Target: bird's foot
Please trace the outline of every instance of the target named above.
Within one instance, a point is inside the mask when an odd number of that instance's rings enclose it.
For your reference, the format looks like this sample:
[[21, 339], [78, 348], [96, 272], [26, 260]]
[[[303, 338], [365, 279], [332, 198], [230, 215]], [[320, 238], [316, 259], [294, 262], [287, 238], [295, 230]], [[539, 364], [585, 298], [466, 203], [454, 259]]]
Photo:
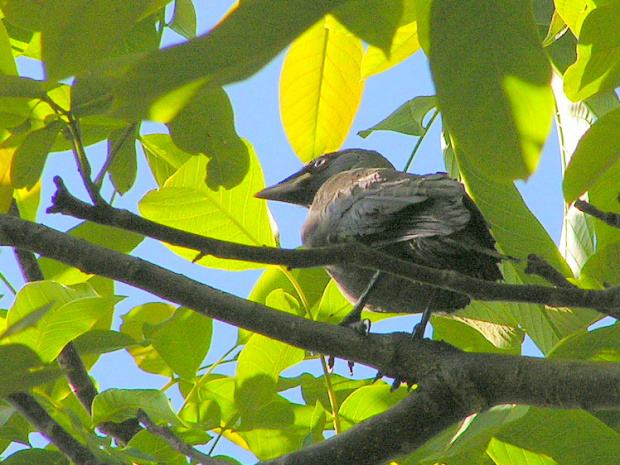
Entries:
[[[335, 365], [335, 357], [333, 356], [329, 356], [327, 362], [327, 363], [330, 373], [333, 372], [333, 369]], [[353, 369], [355, 364], [356, 363], [351, 361], [347, 361], [349, 369], [350, 374], [352, 377], [353, 373]]]

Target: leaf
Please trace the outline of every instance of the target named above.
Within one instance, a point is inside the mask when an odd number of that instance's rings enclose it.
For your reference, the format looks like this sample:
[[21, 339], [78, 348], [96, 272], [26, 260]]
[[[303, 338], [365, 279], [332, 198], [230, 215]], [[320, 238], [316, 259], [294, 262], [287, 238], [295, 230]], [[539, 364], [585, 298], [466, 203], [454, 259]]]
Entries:
[[203, 154], [210, 158], [209, 166], [210, 174], [207, 182], [211, 188], [215, 189], [220, 186], [230, 189], [242, 182], [249, 169], [249, 151], [246, 145], [238, 135], [235, 128], [233, 108], [226, 92], [221, 88], [211, 88], [204, 86], [175, 117], [168, 125], [172, 140], [176, 146], [182, 150], [191, 154]]
[[122, 195], [126, 193], [135, 184], [137, 173], [136, 144], [136, 139], [138, 130], [137, 126], [113, 131], [108, 138], [108, 159], [113, 155], [113, 159], [108, 169], [113, 184], [116, 190]]
[[0, 97], [27, 98], [27, 99], [42, 98], [45, 96], [44, 83], [27, 77], [9, 75], [5, 74], [0, 74]]
[[146, 325], [143, 331], [148, 341], [171, 369], [185, 379], [190, 379], [195, 376], [210, 347], [213, 328], [212, 320], [192, 310], [181, 307], [168, 319], [156, 325]]
[[43, 465], [68, 465], [70, 464], [69, 460], [58, 451], [42, 449], [23, 449], [12, 454], [2, 461], [3, 465], [28, 465], [32, 464]]
[[585, 264], [582, 270], [582, 278], [596, 281], [602, 286], [615, 286], [620, 284], [620, 234], [618, 234], [618, 241], [604, 246], [598, 247], [596, 252], [591, 256]]
[[529, 3], [500, 0], [488, 3], [475, 0], [437, 0], [432, 3], [431, 16], [431, 48], [429, 58], [442, 118], [449, 129], [460, 166], [480, 172], [490, 178], [500, 180], [526, 179], [536, 170], [543, 145], [550, 130], [554, 105], [550, 86], [551, 70], [549, 62], [541, 46], [533, 20]]
[[12, 183], [15, 188], [32, 188], [40, 178], [48, 155], [56, 137], [64, 124], [60, 121], [55, 121], [40, 129], [35, 130], [29, 133], [17, 149], [13, 158], [11, 169], [11, 177]]
[[365, 130], [357, 132], [359, 136], [366, 138], [371, 132], [379, 130], [387, 130], [420, 137], [422, 136], [427, 128], [424, 124], [424, 118], [430, 110], [436, 107], [436, 97], [432, 96], [419, 96], [406, 102], [393, 112], [386, 118], [377, 124]]
[[289, 141], [296, 154], [304, 163], [324, 153], [338, 150], [346, 138], [360, 103], [364, 84], [361, 78], [360, 68], [363, 51], [361, 41], [348, 33], [333, 18], [327, 17], [324, 21], [320, 21], [302, 35], [293, 43], [284, 60], [280, 82], [280, 107], [283, 126]]
[[8, 22], [31, 31], [40, 30], [44, 36], [43, 47], [46, 69], [49, 79], [56, 80], [75, 74], [81, 71], [106, 57], [123, 56], [126, 52], [126, 41], [134, 26], [143, 18], [153, 13], [167, 4], [169, 0], [120, 0], [113, 2], [83, 2], [79, 0], [71, 0], [60, 2], [40, 2], [36, 0], [6, 0], [2, 8]]
[[620, 31], [617, 26], [620, 21], [620, 2], [611, 2], [599, 6], [589, 12], [585, 18], [578, 34], [579, 41], [577, 47], [577, 61], [567, 69], [564, 75], [564, 86], [567, 96], [574, 101], [582, 100], [602, 91], [611, 90], [620, 85]]
[[358, 37], [368, 43], [382, 50], [385, 55], [389, 55], [393, 39], [399, 24], [403, 15], [403, 0], [353, 0], [346, 3], [334, 11], [333, 14], [341, 24]]
[[94, 426], [106, 421], [112, 421], [118, 423], [135, 417], [138, 409], [144, 410], [151, 419], [157, 423], [162, 422], [174, 425], [179, 425], [180, 421], [173, 411], [166, 395], [163, 391], [152, 389], [109, 389], [98, 394], [95, 398], [92, 405], [92, 421]]
[[76, 348], [82, 354], [100, 354], [107, 353], [138, 345], [137, 341], [127, 334], [121, 332], [109, 330], [100, 330], [94, 329], [83, 334], [73, 341]]
[[115, 304], [123, 299], [119, 297], [97, 297], [62, 286], [58, 283], [46, 281], [30, 282], [20, 290], [13, 305], [9, 311], [7, 321], [9, 327], [46, 304], [51, 304], [52, 308], [37, 322], [36, 327], [28, 328], [15, 335], [5, 338], [5, 341], [24, 344], [34, 350], [43, 361], [47, 363], [53, 361], [68, 343], [87, 331], [100, 319], [113, 311]]
[[407, 396], [407, 389], [402, 387], [393, 392], [390, 386], [384, 382], [379, 382], [375, 384], [361, 387], [347, 397], [340, 407], [339, 413], [344, 431], [361, 422], [375, 415], [382, 413], [399, 402]]
[[47, 383], [63, 375], [56, 366], [46, 367], [34, 351], [24, 345], [18, 344], [9, 344], [7, 345], [0, 345], [0, 359], [3, 361], [0, 365], [0, 379], [2, 379], [2, 383], [0, 383], [0, 396], [3, 397], [15, 392], [21, 392], [35, 386]]
[[494, 462], [498, 464], [508, 464], [547, 465], [556, 465], [558, 462], [543, 454], [538, 454], [530, 451], [499, 440], [492, 437], [486, 451]]
[[[250, 167], [248, 173], [242, 183], [231, 189], [220, 188], [213, 190], [204, 181], [212, 175], [209, 169], [207, 158], [201, 155], [191, 157], [174, 175], [170, 177], [162, 189], [150, 192], [140, 201], [139, 208], [142, 215], [146, 218], [175, 228], [209, 237], [245, 244], [274, 246], [275, 244], [268, 217], [265, 200], [256, 199], [253, 195], [265, 186], [260, 165], [252, 149], [248, 146], [250, 153]], [[247, 262], [219, 259], [207, 256], [197, 262], [204, 266], [233, 270], [239, 270], [264, 267], [264, 265]], [[196, 259], [197, 252], [170, 245], [171, 250], [189, 260]]]
[[140, 345], [128, 348], [128, 351], [138, 366], [146, 372], [171, 377], [173, 372], [151, 344], [147, 345], [144, 337], [143, 330], [147, 325], [155, 325], [161, 323], [174, 314], [175, 308], [171, 305], [157, 302], [159, 303], [149, 303], [135, 307], [128, 313], [122, 317], [123, 321], [121, 328], [121, 332], [128, 335], [140, 343]]
[[304, 358], [304, 351], [255, 333], [249, 340], [243, 350], [239, 353], [237, 368], [235, 375], [235, 400], [238, 407], [241, 411], [244, 424], [251, 425], [254, 420], [254, 415], [257, 410], [271, 402], [276, 394], [276, 386], [280, 373], [287, 368], [301, 362]]
[[50, 302], [35, 310], [27, 314], [22, 318], [17, 321], [12, 322], [11, 326], [7, 326], [5, 330], [0, 334], [0, 339], [14, 335], [28, 328], [35, 327], [39, 320], [52, 308], [53, 304]]
[[192, 0], [175, 0], [175, 6], [172, 20], [169, 26], [171, 29], [185, 38], [190, 39], [196, 37], [196, 12]]
[[564, 339], [558, 343], [548, 355], [548, 357], [570, 359], [576, 359], [596, 361], [620, 362], [620, 326], [616, 323], [614, 325], [595, 329], [591, 331], [583, 331], [574, 334]]
[[585, 463], [592, 465], [604, 465], [620, 462], [620, 437], [617, 433], [587, 412], [580, 410], [543, 409], [531, 407], [527, 414], [516, 421], [504, 426], [495, 436], [499, 440], [527, 450], [536, 454], [543, 454], [564, 465], [581, 465]]
[[179, 149], [172, 141], [171, 137], [167, 134], [152, 134], [140, 136], [140, 141], [147, 158], [149, 165], [157, 183], [161, 187], [165, 184], [166, 180], [173, 174], [186, 162], [190, 159], [192, 155]]
[[[114, 98], [114, 107], [116, 115], [132, 121], [150, 116], [152, 105], [165, 95], [190, 83], [206, 80], [215, 87], [242, 80], [254, 74], [276, 56], [293, 40], [326, 14], [345, 2], [345, 0], [318, 0], [311, 2], [304, 0], [292, 0], [285, 2], [277, 0], [265, 0], [258, 2], [243, 2], [212, 30], [188, 42], [147, 54], [134, 64], [129, 61], [103, 63], [90, 73], [79, 76], [78, 80], [105, 82], [108, 89], [103, 95]], [[118, 75], [123, 77], [117, 82], [113, 82]]]
[[615, 109], [600, 118], [585, 134], [581, 139], [566, 169], [563, 184], [564, 197], [567, 203], [571, 203], [598, 181], [602, 175], [620, 160], [620, 136], [617, 129], [620, 124], [620, 109]]
[[136, 457], [130, 463], [147, 463], [149, 464], [164, 463], [168, 465], [187, 465], [187, 458], [182, 454], [174, 450], [163, 438], [152, 433], [146, 430], [142, 430], [132, 437], [128, 445], [129, 451], [133, 453]]

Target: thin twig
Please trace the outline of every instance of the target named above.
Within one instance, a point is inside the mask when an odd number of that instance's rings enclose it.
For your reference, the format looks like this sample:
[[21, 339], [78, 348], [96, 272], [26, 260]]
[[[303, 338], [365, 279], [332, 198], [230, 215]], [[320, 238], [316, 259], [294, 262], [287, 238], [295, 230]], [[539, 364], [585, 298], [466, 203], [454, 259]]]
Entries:
[[575, 208], [581, 211], [602, 221], [611, 227], [620, 228], [620, 214], [612, 212], [604, 212], [595, 207], [589, 203], [579, 199], [574, 203]]
[[167, 427], [156, 425], [149, 417], [144, 410], [138, 409], [137, 414], [137, 418], [145, 427], [151, 433], [161, 438], [173, 449], [177, 452], [191, 458], [191, 459], [197, 463], [207, 465], [224, 465], [226, 462], [212, 458], [196, 449], [183, 441], [179, 438]]

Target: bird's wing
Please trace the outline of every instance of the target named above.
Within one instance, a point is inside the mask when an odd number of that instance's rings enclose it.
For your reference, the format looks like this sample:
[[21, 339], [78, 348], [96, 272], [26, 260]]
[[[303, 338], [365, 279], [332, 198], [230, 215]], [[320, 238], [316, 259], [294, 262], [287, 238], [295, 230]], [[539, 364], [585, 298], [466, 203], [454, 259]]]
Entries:
[[328, 233], [331, 238], [328, 242], [339, 242], [351, 236], [357, 240], [372, 246], [381, 246], [417, 238], [436, 236], [446, 236], [462, 229], [467, 225], [471, 217], [471, 212], [464, 204], [465, 191], [461, 184], [444, 173], [422, 176], [412, 175], [391, 170], [373, 170], [355, 180], [345, 192], [340, 192], [336, 201], [332, 203], [329, 215], [333, 217], [329, 222], [335, 227]]

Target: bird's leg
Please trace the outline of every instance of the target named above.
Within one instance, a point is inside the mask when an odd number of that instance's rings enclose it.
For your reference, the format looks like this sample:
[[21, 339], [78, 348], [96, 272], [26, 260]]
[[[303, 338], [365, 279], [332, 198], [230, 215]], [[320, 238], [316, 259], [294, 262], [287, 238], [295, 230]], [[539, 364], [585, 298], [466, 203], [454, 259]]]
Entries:
[[[362, 294], [359, 298], [351, 312], [338, 324], [342, 326], [350, 327], [361, 334], [365, 335], [367, 330], [366, 325], [361, 320], [361, 313], [366, 304], [370, 295], [370, 292], [376, 283], [381, 273], [380, 271], [376, 271]], [[335, 358], [331, 355], [328, 359], [328, 365], [331, 371], [333, 369], [335, 362]], [[348, 364], [351, 374], [353, 373], [354, 362], [349, 361]]]
[[432, 312], [431, 308], [433, 308], [433, 302], [439, 291], [437, 288], [435, 288], [428, 302], [422, 315], [421, 321], [415, 326], [412, 335], [412, 339], [423, 339], [425, 331], [431, 316]]
[[361, 314], [370, 296], [371, 291], [375, 285], [381, 273], [380, 271], [376, 271], [370, 281], [366, 288], [357, 301], [353, 309], [340, 323], [341, 326], [348, 326], [358, 330], [361, 329], [365, 334], [365, 325], [361, 324]]
[[412, 339], [423, 339], [426, 327], [430, 319], [432, 312], [428, 306], [427, 306], [422, 315], [422, 319], [414, 328], [412, 335]]

